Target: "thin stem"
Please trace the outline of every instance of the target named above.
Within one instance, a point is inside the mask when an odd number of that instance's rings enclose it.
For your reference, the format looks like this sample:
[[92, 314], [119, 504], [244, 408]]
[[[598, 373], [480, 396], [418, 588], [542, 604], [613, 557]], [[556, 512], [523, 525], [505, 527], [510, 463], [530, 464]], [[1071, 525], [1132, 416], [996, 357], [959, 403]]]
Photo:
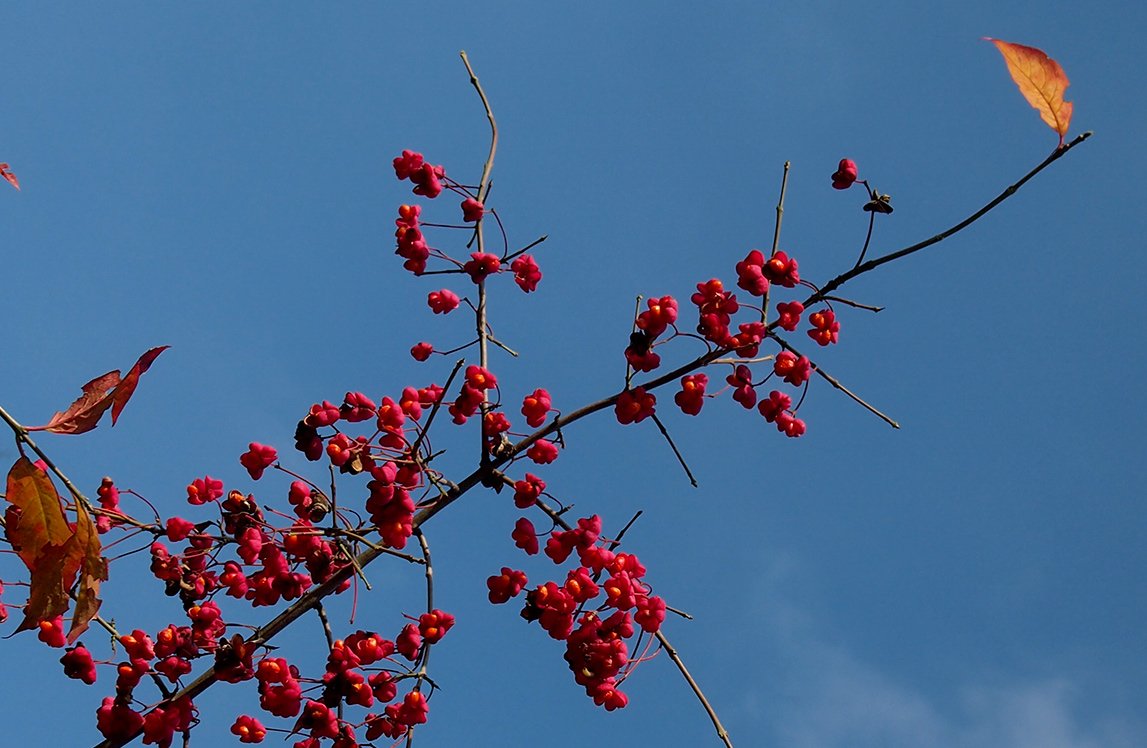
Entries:
[[450, 388], [454, 379], [464, 363], [464, 359], [459, 359], [455, 364], [449, 375], [443, 388], [443, 393], [441, 397], [435, 401], [427, 418], [414, 442], [411, 446], [410, 453], [413, 460], [418, 461], [418, 453], [431, 424], [441, 407], [441, 404]]
[[[464, 49], [460, 55], [469, 75], [471, 83], [477, 92], [485, 110], [491, 129], [491, 140], [490, 149], [484, 165], [477, 193], [477, 201], [484, 202], [490, 188], [490, 176], [493, 166], [498, 144], [498, 131], [497, 124], [487, 97]], [[479, 354], [480, 366], [484, 369], [488, 369], [487, 316], [485, 278], [478, 282], [478, 301], [476, 313], [476, 325], [479, 344]], [[487, 391], [483, 390], [482, 402], [480, 406], [483, 427], [480, 431], [480, 464], [486, 464], [489, 459], [484, 431], [485, 417], [490, 408], [487, 397]], [[479, 253], [485, 252], [483, 225], [483, 221], [480, 217], [475, 226]]]
[[[641, 303], [644, 297], [639, 293], [635, 298], [635, 311], [633, 317], [633, 322], [631, 326], [631, 335], [638, 332], [637, 322], [640, 312]], [[630, 389], [630, 386], [634, 372], [631, 366], [627, 359], [624, 379], [626, 390]]]
[[698, 483], [683, 456], [671, 437], [663, 423], [654, 412], [651, 417], [672, 450], [679, 463], [685, 472], [691, 484], [694, 488], [698, 488]]
[[779, 250], [779, 239], [784, 210], [784, 201], [787, 188], [787, 181], [791, 165], [791, 161], [784, 162], [782, 182], [778, 203], [776, 207], [776, 218], [772, 248], [772, 254]]
[[419, 528], [412, 533], [418, 540], [422, 554], [425, 568], [425, 574], [427, 593], [427, 603], [426, 610], [429, 612], [434, 609], [434, 583], [432, 563], [428, 543], [422, 530]]
[[[478, 282], [478, 302], [476, 312], [476, 324], [479, 346], [479, 364], [483, 370], [488, 370], [488, 334], [485, 279]], [[484, 465], [489, 459], [485, 432], [486, 416], [490, 408], [488, 397], [488, 390], [483, 389], [480, 407], [481, 422], [479, 431], [480, 453], [479, 463]], [[481, 229], [479, 224], [479, 237]]]
[[524, 247], [506, 256], [503, 260], [503, 262], [508, 262], [525, 253], [534, 247], [541, 244], [548, 239], [548, 235], [544, 235]]
[[845, 298], [834, 296], [826, 296], [822, 299], [827, 302], [835, 302], [852, 307], [861, 309], [877, 313], [883, 311], [885, 307], [864, 304]]
[[865, 240], [860, 254], [854, 267], [859, 266], [863, 260], [869, 247], [873, 231], [875, 219], [877, 212], [875, 211], [869, 211], [870, 219]]
[[728, 732], [721, 722], [716, 712], [669, 640], [660, 629], [655, 635], [661, 645], [684, 678], [708, 715], [716, 730], [718, 736], [727, 748], [734, 748]]
[[1013, 195], [1025, 184], [1045, 168], [1065, 155], [1071, 150], [1089, 138], [1094, 133], [1086, 131], [1064, 146], [1057, 148], [1043, 161], [1018, 181], [1004, 189], [1000, 194], [974, 213], [948, 229], [930, 238], [881, 256], [857, 266], [833, 279], [823, 286], [819, 292], [813, 294], [804, 304], [806, 308], [822, 299], [851, 279], [868, 272], [880, 266], [914, 253], [933, 245], [957, 233], [973, 223]]
[[334, 636], [324, 607], [321, 602], [314, 605], [314, 609], [321, 623], [326, 640], [328, 644], [328, 650], [333, 652], [334, 646]]
[[622, 528], [611, 541], [609, 546], [609, 550], [613, 550], [619, 546], [624, 536], [632, 526], [633, 526], [643, 513], [643, 510], [638, 510], [633, 516]]
[[[851, 399], [895, 429], [900, 429], [900, 424], [865, 401], [846, 387], [838, 380], [813, 362], [813, 371]], [[799, 357], [803, 355], [787, 341], [778, 337], [773, 337], [783, 348]]]
[[4, 420], [13, 431], [18, 442], [22, 442], [28, 446], [62, 482], [77, 502], [83, 504], [91, 513], [103, 513], [102, 509], [93, 505], [87, 498], [35, 443], [31, 438], [27, 429], [17, 422], [7, 411], [0, 407], [0, 419]]
[[476, 90], [484, 107], [491, 129], [491, 143], [488, 157], [485, 163], [479, 185], [477, 199], [483, 203], [489, 190], [489, 178], [494, 162], [498, 141], [498, 133], [497, 124], [487, 97], [471, 64], [465, 51], [460, 51], [460, 56], [469, 74], [471, 83]]
[[[776, 209], [776, 218], [774, 230], [774, 234], [770, 256], [778, 251], [781, 228], [784, 210], [784, 201], [787, 188], [787, 181], [790, 169], [791, 162], [785, 161], [780, 192]], [[761, 313], [761, 323], [766, 322], [768, 313], [770, 285], [765, 291], [762, 302]]]
[[512, 357], [516, 358], [520, 355], [492, 335], [488, 335], [488, 341], [499, 348], [503, 350]]

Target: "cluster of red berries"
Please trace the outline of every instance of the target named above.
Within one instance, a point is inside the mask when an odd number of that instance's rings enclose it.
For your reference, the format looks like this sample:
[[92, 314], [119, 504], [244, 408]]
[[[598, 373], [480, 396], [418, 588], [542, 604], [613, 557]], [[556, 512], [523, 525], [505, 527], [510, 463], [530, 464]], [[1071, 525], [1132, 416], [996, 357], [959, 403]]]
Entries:
[[[372, 741], [384, 736], [395, 740], [405, 736], [411, 728], [427, 722], [429, 702], [418, 686], [397, 701], [399, 680], [409, 675], [409, 666], [397, 665], [399, 657], [412, 663], [418, 661], [425, 647], [438, 642], [453, 625], [454, 617], [438, 609], [422, 615], [416, 623], [407, 624], [395, 641], [389, 640], [373, 632], [357, 631], [344, 639], [334, 641], [329, 651], [325, 673], [317, 683], [322, 689], [318, 699], [305, 699], [298, 669], [282, 658], [266, 657], [254, 668], [253, 677], [257, 680], [261, 708], [276, 717], [295, 719], [291, 734], [306, 734], [305, 738], [295, 744], [296, 748], [317, 748], [323, 739], [332, 739], [334, 748], [355, 748], [359, 745], [354, 729], [365, 727], [365, 740]], [[265, 727], [252, 715], [239, 715], [231, 730], [245, 743], [260, 743], [267, 733]], [[343, 706], [357, 706], [368, 710], [385, 704], [381, 713], [370, 712], [360, 721], [354, 723], [339, 716]]]
[[[347, 392], [340, 406], [328, 401], [315, 404], [295, 428], [295, 447], [311, 461], [324, 459], [341, 473], [368, 476], [365, 509], [371, 519], [369, 531], [376, 531], [385, 546], [403, 549], [412, 532], [415, 503], [411, 493], [425, 485], [424, 466], [410, 450], [422, 431], [420, 423], [425, 409], [443, 403], [445, 392], [439, 385], [432, 384], [422, 388], [406, 387], [398, 398], [384, 397], [377, 403], [361, 392]], [[459, 398], [448, 406], [456, 422], [463, 422], [477, 412], [487, 388], [497, 385], [492, 376], [471, 367]], [[290, 500], [300, 518], [319, 522], [329, 509], [329, 501], [320, 493], [299, 481], [292, 489]], [[366, 421], [373, 427], [373, 434], [352, 437], [339, 427]]]
[[[726, 378], [734, 400], [746, 409], [757, 408], [761, 415], [788, 436], [801, 436], [806, 426], [791, 410], [791, 398], [774, 389], [764, 401], [759, 398], [757, 388], [763, 383], [755, 380], [750, 360], [758, 355], [761, 343], [767, 338], [776, 337], [771, 326], [795, 332], [806, 309], [800, 301], [781, 302], [776, 305], [777, 317], [773, 325], [766, 325], [762, 307], [753, 307], [762, 313], [760, 319], [739, 324], [733, 332], [733, 317], [743, 308], [735, 293], [727, 290], [718, 278], [697, 284], [697, 290], [690, 299], [698, 311], [696, 331], [710, 346], [710, 351], [728, 352], [745, 359], [745, 363], [733, 363], [733, 370]], [[624, 353], [628, 365], [636, 372], [650, 372], [661, 366], [661, 357], [653, 348], [683, 334], [676, 327], [680, 307], [672, 296], [649, 298], [646, 309], [635, 319], [635, 330]], [[772, 286], [794, 288], [802, 284], [797, 260], [780, 250], [767, 259], [759, 250], [753, 250], [734, 267], [738, 277], [737, 286], [752, 296], [766, 300]], [[655, 396], [639, 386], [620, 392], [614, 414], [621, 424], [637, 423], [655, 413]], [[717, 397], [706, 393], [710, 378], [702, 372], [683, 376], [673, 402], [688, 415], [699, 415], [706, 397]], [[814, 367], [807, 357], [783, 349], [775, 357], [773, 369], [764, 379], [776, 375], [789, 384], [800, 387], [806, 384]], [[822, 346], [838, 342], [840, 325], [831, 309], [826, 308], [810, 314], [808, 336]], [[672, 333], [666, 340], [657, 340], [671, 329]], [[777, 404], [788, 403], [778, 412]]]
[[[739, 324], [735, 333], [731, 328], [734, 316], [742, 307], [734, 292], [727, 291], [719, 278], [697, 284], [697, 291], [689, 298], [698, 310], [696, 332], [710, 345], [710, 352], [730, 352], [747, 361], [733, 364], [733, 370], [726, 378], [734, 400], [748, 410], [755, 406], [762, 416], [789, 437], [804, 435], [807, 425], [795, 415], [791, 396], [774, 389], [762, 400], [755, 389], [774, 374], [795, 387], [806, 386], [815, 367], [808, 358], [793, 351], [772, 330], [773, 326], [789, 332], [796, 331], [806, 310], [804, 304], [795, 300], [776, 304], [776, 319], [766, 327], [765, 303], [756, 308], [760, 313], [760, 320]], [[654, 348], [683, 334], [677, 329], [678, 302], [671, 296], [649, 298], [646, 310], [638, 314], [624, 357], [633, 372], [650, 372], [661, 366], [661, 356]], [[800, 285], [816, 288], [800, 278], [798, 261], [780, 250], [767, 257], [757, 249], [735, 264], [738, 288], [766, 303], [772, 286], [792, 289]], [[620, 392], [614, 410], [620, 424], [637, 423], [655, 413], [656, 398], [639, 386]], [[683, 376], [673, 402], [687, 415], [699, 415], [706, 397], [717, 397], [706, 393], [710, 378], [702, 372]], [[827, 301], [824, 308], [809, 313], [807, 335], [821, 347], [838, 343], [841, 325]], [[769, 337], [777, 339], [783, 348], [775, 356], [772, 371], [758, 383], [748, 360], [758, 355], [761, 342]], [[858, 171], [855, 162], [843, 158], [832, 178], [832, 187], [845, 190], [857, 181]], [[890, 206], [867, 208], [879, 212], [891, 212]], [[672, 328], [672, 334], [666, 340], [657, 340]]]
[[[452, 270], [466, 274], [476, 285], [507, 268], [513, 273], [515, 283], [526, 293], [535, 291], [543, 275], [535, 259], [526, 253], [510, 253], [507, 246], [500, 255], [489, 252], [472, 252], [466, 260], [456, 260], [441, 250], [430, 247], [422, 230], [420, 205], [403, 205], [399, 207], [396, 223], [396, 254], [404, 259], [404, 268], [416, 275], [425, 274], [428, 261], [433, 257], [442, 261]], [[421, 153], [405, 150], [392, 162], [398, 180], [411, 180], [414, 184], [414, 193], [432, 199], [447, 189], [465, 197], [461, 204], [462, 220], [466, 223], [478, 223], [491, 211], [463, 186], [446, 178], [444, 167], [427, 164]], [[451, 291], [444, 289], [430, 294], [427, 302], [435, 314], [446, 314], [458, 307], [459, 297]], [[419, 361], [426, 361], [435, 349], [431, 343], [423, 341], [412, 347], [411, 356]]]
[[[119, 639], [128, 658], [116, 666], [116, 693], [99, 708], [97, 724], [104, 737], [120, 741], [142, 731], [146, 742], [169, 747], [173, 735], [189, 728], [196, 716], [191, 701], [166, 702], [143, 712], [133, 706], [135, 689], [149, 673], [178, 685], [199, 658], [210, 658], [218, 681], [258, 680], [261, 706], [273, 716], [298, 718], [294, 731], [310, 735], [297, 746], [308, 748], [329, 737], [340, 748], [354, 747], [354, 724], [333, 717], [342, 705], [370, 706], [377, 701], [390, 704], [363, 722], [370, 740], [383, 735], [396, 738], [426, 720], [426, 700], [418, 686], [395, 704], [397, 680], [413, 675], [412, 667], [397, 665], [396, 657], [415, 663], [426, 647], [439, 641], [454, 623], [453, 615], [434, 609], [405, 627], [394, 642], [360, 631], [333, 647], [320, 700], [306, 701], [298, 670], [275, 658], [256, 659], [257, 651], [238, 634], [226, 639], [227, 626], [214, 596], [222, 594], [264, 607], [299, 598], [311, 585], [329, 580], [350, 562], [350, 549], [318, 524], [335, 508], [322, 490], [300, 479], [292, 482], [286, 498], [295, 515], [282, 527], [273, 526], [253, 496], [224, 489], [223, 482], [208, 475], [190, 481], [186, 490], [189, 506], [217, 508], [217, 518], [196, 522], [176, 516], [152, 526], [157, 537], [150, 547], [152, 573], [183, 603], [188, 623], [169, 625], [152, 638], [140, 630]], [[402, 549], [411, 534], [415, 503], [410, 493], [424, 484], [421, 462], [411, 457], [411, 441], [424, 408], [442, 401], [443, 389], [434, 385], [421, 390], [407, 388], [397, 401], [385, 396], [378, 405], [363, 393], [348, 391], [339, 406], [325, 400], [312, 406], [296, 430], [296, 445], [309, 459], [325, 459], [342, 473], [367, 475], [365, 508], [372, 524], [352, 528], [361, 536], [377, 530], [381, 544]], [[66, 676], [88, 683], [96, 683], [96, 660], [81, 642], [60, 657]], [[109, 519], [100, 529], [132, 528], [120, 507], [120, 491], [106, 478], [97, 492]], [[253, 442], [239, 460], [255, 480], [279, 460], [275, 448]], [[262, 741], [267, 730], [253, 717], [244, 714], [232, 726], [241, 743]], [[55, 648], [66, 645], [62, 617], [40, 622], [39, 638]], [[371, 437], [349, 437], [339, 425], [370, 421], [376, 433]], [[469, 387], [496, 387], [493, 377], [476, 369], [466, 374]], [[170, 550], [168, 543], [186, 543], [182, 550]], [[336, 591], [350, 587], [347, 580]]]
[[[336, 748], [356, 748], [355, 728], [365, 728], [367, 741], [380, 737], [401, 738], [411, 727], [427, 722], [428, 702], [420, 684], [398, 699], [398, 682], [412, 676], [427, 647], [440, 641], [454, 624], [454, 616], [435, 608], [405, 626], [392, 642], [373, 632], [359, 631], [332, 645], [325, 674], [319, 680], [303, 678], [284, 658], [263, 656], [238, 633], [228, 639], [222, 610], [212, 597], [220, 593], [260, 606], [297, 598], [311, 584], [329, 579], [348, 562], [346, 551], [330, 541], [314, 523], [332, 509], [321, 491], [298, 479], [291, 484], [288, 499], [297, 516], [284, 528], [273, 528], [254, 499], [234, 490], [225, 495], [222, 482], [207, 475], [187, 485], [189, 505], [218, 507], [219, 518], [197, 523], [176, 516], [155, 527], [154, 532], [172, 543], [187, 542], [187, 547], [176, 554], [157, 538], [151, 545], [152, 573], [184, 602], [187, 624], [170, 624], [153, 637], [139, 630], [117, 638], [126, 658], [115, 666], [115, 695], [105, 698], [97, 712], [97, 727], [106, 738], [123, 742], [142, 731], [144, 742], [165, 747], [196, 722], [196, 710], [190, 699], [167, 701], [144, 711], [136, 707], [135, 690], [146, 676], [163, 678], [177, 686], [199, 658], [210, 657], [217, 680], [234, 683], [256, 679], [262, 708], [275, 717], [296, 719], [292, 732], [303, 736], [295, 748], [316, 748], [328, 738]], [[348, 393], [340, 407], [325, 401], [312, 407], [303, 423], [317, 430], [344, 421], [374, 420], [389, 446], [377, 450], [409, 449], [401, 430], [406, 415], [421, 416], [421, 404], [415, 392], [404, 394], [405, 408], [384, 398], [380, 407], [360, 393]], [[391, 489], [390, 501], [421, 484], [418, 471], [390, 460], [381, 464], [376, 451], [355, 440], [349, 449], [329, 448], [339, 434], [326, 438], [328, 459], [348, 472], [370, 472], [368, 510], [374, 515], [387, 510], [370, 504]], [[82, 642], [66, 649], [60, 661], [67, 676], [91, 685], [97, 681], [97, 662]], [[259, 743], [268, 731], [255, 716], [240, 715], [231, 728], [241, 743]], [[253, 443], [241, 461], [253, 474], [261, 475], [277, 456], [271, 448]], [[54, 647], [65, 647], [62, 615], [39, 624], [39, 639]], [[340, 717], [343, 706], [370, 707], [385, 704], [383, 710], [354, 723]], [[411, 532], [407, 518], [405, 531], [393, 532], [394, 526], [378, 528], [384, 543], [401, 547]], [[109, 478], [100, 486], [100, 497], [119, 515], [118, 490]], [[307, 700], [308, 682], [322, 686], [320, 697]], [[221, 550], [233, 546], [236, 558], [224, 559]], [[413, 510], [412, 499], [403, 514], [409, 517]]]
[[[596, 515], [578, 520], [575, 527], [551, 532], [543, 553], [559, 566], [576, 553], [579, 564], [567, 572], [564, 582], [547, 581], [526, 592], [521, 617], [530, 622], [537, 622], [552, 638], [566, 643], [565, 659], [576, 681], [596, 704], [610, 710], [626, 706], [628, 699], [619, 687], [639, 660], [630, 657], [630, 641], [639, 630], [644, 635], [657, 633], [665, 616], [666, 606], [643, 579], [646, 569], [635, 555], [611, 551], [616, 545], [603, 539], [601, 518]], [[503, 566], [498, 574], [487, 578], [490, 602], [500, 605], [519, 595], [529, 586], [526, 572]], [[536, 504], [546, 488], [545, 481], [530, 473], [514, 483], [514, 505], [524, 510]], [[519, 517], [511, 534], [516, 546], [532, 556], [540, 553], [539, 535], [530, 519]]]
[[[126, 741], [139, 732], [143, 732], [144, 742], [164, 747], [172, 745], [175, 734], [188, 730], [196, 719], [196, 709], [190, 699], [182, 698], [153, 708], [144, 714], [132, 708], [134, 690], [147, 674], [167, 677], [173, 684], [190, 669], [189, 660], [204, 649], [213, 648], [217, 645], [217, 638], [224, 628], [218, 608], [211, 602], [187, 610], [192, 626], [179, 627], [169, 626], [160, 632], [154, 640], [143, 631], [137, 630], [117, 638], [127, 659], [116, 664], [115, 696], [105, 697], [97, 711], [97, 729], [108, 739]], [[96, 664], [89, 650], [80, 642], [66, 651], [60, 660], [67, 676], [91, 685], [97, 681]], [[40, 638], [51, 646], [63, 646], [61, 620], [41, 622]]]

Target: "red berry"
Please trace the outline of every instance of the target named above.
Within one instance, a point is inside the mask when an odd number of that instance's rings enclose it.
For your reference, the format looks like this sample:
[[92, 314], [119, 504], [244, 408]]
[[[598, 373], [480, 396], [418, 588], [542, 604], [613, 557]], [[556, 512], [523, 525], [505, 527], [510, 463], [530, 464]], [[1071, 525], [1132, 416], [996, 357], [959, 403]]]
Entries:
[[838, 169], [832, 176], [832, 184], [833, 188], [841, 190], [849, 188], [857, 180], [858, 174], [858, 169], [856, 164], [851, 160], [846, 158], [839, 162]]
[[231, 732], [239, 737], [239, 742], [244, 743], [258, 743], [262, 742], [266, 734], [266, 730], [260, 722], [252, 716], [246, 715], [240, 715], [231, 728]]
[[548, 464], [554, 462], [558, 456], [558, 448], [551, 442], [544, 439], [540, 439], [530, 446], [526, 454], [533, 461], [538, 464]]
[[809, 318], [812, 328], [808, 331], [808, 335], [821, 346], [825, 346], [838, 342], [840, 325], [831, 309], [812, 313]]
[[278, 458], [277, 452], [273, 447], [253, 442], [249, 444], [249, 450], [240, 457], [240, 464], [247, 469], [253, 480], [257, 480], [261, 478], [266, 468], [273, 464]]
[[809, 379], [811, 372], [811, 361], [806, 357], [797, 355], [789, 351], [781, 351], [777, 356], [774, 362], [774, 372], [788, 383], [799, 386]]
[[542, 277], [542, 274], [534, 258], [528, 255], [521, 255], [511, 262], [511, 270], [514, 274], [515, 283], [520, 287], [523, 292], [529, 293], [535, 291]]
[[81, 643], [72, 648], [68, 649], [60, 659], [60, 661], [64, 668], [64, 672], [67, 677], [80, 680], [89, 685], [95, 684], [96, 678], [96, 669], [90, 651]]
[[683, 377], [681, 381], [682, 390], [675, 395], [674, 401], [683, 412], [690, 415], [697, 415], [702, 408], [708, 379], [706, 375], [701, 373]]
[[428, 305], [434, 314], [446, 314], [454, 310], [459, 306], [460, 300], [458, 296], [448, 289], [440, 289], [442, 290], [430, 292], [427, 299]]
[[484, 204], [473, 197], [467, 197], [461, 204], [464, 222], [476, 222], [481, 219], [485, 212]]

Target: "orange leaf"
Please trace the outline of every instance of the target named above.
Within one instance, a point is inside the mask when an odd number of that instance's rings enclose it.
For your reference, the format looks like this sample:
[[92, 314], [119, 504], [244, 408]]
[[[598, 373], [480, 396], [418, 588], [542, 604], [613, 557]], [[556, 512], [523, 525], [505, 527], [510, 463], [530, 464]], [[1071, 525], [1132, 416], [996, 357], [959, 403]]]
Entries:
[[[37, 562], [31, 573], [29, 595], [24, 611], [25, 615], [24, 619], [16, 630], [20, 631], [37, 628], [40, 621], [52, 619], [66, 611], [70, 601], [68, 591], [74, 578], [76, 566], [75, 559], [77, 545], [74, 535], [61, 545], [50, 545], [43, 548], [37, 558]], [[72, 578], [65, 579], [69, 566], [72, 570]]]
[[78, 553], [82, 555], [79, 580], [71, 626], [67, 637], [69, 643], [73, 643], [87, 628], [99, 609], [101, 601], [98, 597], [100, 582], [108, 580], [108, 567], [107, 560], [101, 556], [101, 545], [97, 529], [83, 505], [77, 503], [77, 518], [75, 538]]
[[53, 619], [67, 611], [70, 600], [69, 593], [79, 573], [79, 584], [76, 594], [77, 601], [68, 638], [71, 643], [85, 630], [100, 606], [98, 594], [100, 582], [107, 580], [107, 561], [101, 555], [101, 545], [96, 527], [83, 504], [77, 504], [77, 515], [74, 529], [67, 521], [62, 503], [47, 474], [25, 457], [20, 457], [8, 474], [6, 496], [20, 511], [17, 518], [10, 514], [5, 529], [8, 539], [30, 571], [30, 588], [23, 621], [16, 631], [36, 628], [40, 621]]
[[25, 457], [20, 457], [9, 471], [7, 478], [7, 500], [20, 509], [19, 519], [14, 522], [8, 522], [5, 529], [7, 538], [27, 567], [34, 573], [42, 551], [47, 547], [64, 545], [74, 534], [68, 525], [59, 496], [47, 474]]
[[160, 346], [149, 350], [140, 357], [129, 372], [116, 387], [113, 393], [112, 424], [114, 426], [121, 412], [135, 390], [140, 376], [147, 371], [152, 363], [168, 346]]
[[0, 177], [2, 177], [6, 180], [19, 191], [20, 189], [19, 183], [17, 177], [9, 169], [9, 163], [0, 163]]
[[1030, 105], [1039, 112], [1043, 121], [1059, 134], [1061, 148], [1068, 130], [1073, 110], [1073, 104], [1064, 100], [1065, 91], [1069, 84], [1069, 80], [1060, 65], [1039, 49], [984, 37], [996, 45], [1004, 58], [1011, 76]]

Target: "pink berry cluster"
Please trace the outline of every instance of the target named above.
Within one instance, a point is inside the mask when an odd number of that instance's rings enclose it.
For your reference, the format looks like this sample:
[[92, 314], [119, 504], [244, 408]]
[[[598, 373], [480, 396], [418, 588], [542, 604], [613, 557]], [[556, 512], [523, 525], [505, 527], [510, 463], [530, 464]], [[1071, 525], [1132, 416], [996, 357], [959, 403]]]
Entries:
[[[347, 392], [339, 406], [327, 400], [312, 405], [309, 412], [296, 426], [295, 447], [310, 461], [324, 460], [341, 474], [362, 475], [367, 478], [364, 510], [369, 518], [368, 533], [376, 532], [384, 545], [398, 549], [404, 548], [413, 530], [413, 518], [416, 507], [412, 493], [425, 486], [424, 464], [412, 451], [412, 446], [423, 433], [421, 422], [425, 409], [441, 404], [444, 390], [434, 383], [422, 388], [405, 387], [397, 399], [385, 395], [377, 403], [362, 392]], [[299, 517], [319, 521], [329, 509], [329, 500], [314, 488], [298, 480], [292, 487], [289, 499]], [[368, 432], [354, 435], [346, 429], [362, 423]]]
[[[488, 278], [508, 269], [521, 290], [527, 293], [535, 291], [543, 275], [535, 259], [523, 251], [511, 252], [504, 241], [501, 255], [485, 251], [471, 252], [467, 259], [456, 259], [442, 250], [430, 246], [423, 231], [422, 205], [399, 205], [396, 223], [396, 254], [405, 260], [403, 267], [417, 276], [425, 273], [430, 259], [441, 261], [448, 271], [466, 274], [473, 284], [482, 284]], [[421, 153], [405, 150], [392, 162], [398, 180], [410, 180], [414, 185], [414, 193], [432, 200], [446, 189], [462, 196], [461, 208], [463, 224], [477, 224], [488, 215], [498, 216], [464, 186], [446, 177], [444, 167], [427, 164]], [[434, 314], [447, 314], [459, 306], [460, 300], [456, 293], [446, 289], [429, 293], [427, 302]], [[426, 361], [435, 350], [433, 344], [423, 341], [412, 347], [411, 356], [419, 361]], [[474, 232], [474, 227], [454, 227]]]
[[[628, 697], [618, 688], [640, 660], [631, 656], [632, 648], [641, 647], [641, 637], [657, 633], [667, 610], [663, 599], [653, 594], [644, 579], [646, 568], [635, 555], [615, 552], [603, 536], [600, 516], [579, 519], [575, 527], [552, 531], [543, 551], [558, 566], [575, 554], [579, 565], [567, 571], [564, 582], [547, 581], [529, 590], [526, 572], [508, 567], [487, 579], [490, 602], [502, 604], [526, 591], [521, 617], [530, 622], [535, 622], [554, 639], [566, 642], [565, 659], [576, 681], [596, 704], [611, 711], [627, 705]], [[530, 473], [514, 483], [514, 503], [523, 510], [535, 505], [545, 490], [545, 481]], [[515, 545], [531, 556], [539, 553], [539, 537], [532, 522], [524, 517], [518, 519], [512, 535]]]
[[[91, 685], [96, 682], [98, 664], [116, 669], [115, 695], [106, 698], [97, 713], [97, 727], [108, 740], [125, 740], [142, 731], [145, 742], [167, 747], [196, 721], [192, 701], [165, 699], [149, 707], [135, 692], [146, 678], [171, 684], [164, 693], [175, 693], [198, 662], [207, 662], [220, 682], [257, 681], [261, 707], [274, 717], [295, 719], [292, 733], [303, 736], [296, 748], [316, 748], [329, 739], [336, 748], [354, 748], [356, 728], [370, 741], [382, 736], [397, 739], [427, 719], [428, 702], [417, 669], [428, 647], [438, 642], [454, 624], [454, 616], [435, 608], [406, 624], [393, 641], [362, 630], [333, 644], [324, 676], [305, 679], [293, 665], [229, 631], [220, 604], [230, 597], [254, 607], [273, 606], [299, 599], [313, 585], [327, 582], [349, 565], [356, 539], [376, 534], [378, 545], [403, 549], [413, 531], [414, 492], [425, 486], [425, 467], [412, 450], [425, 409], [443, 401], [443, 388], [433, 385], [420, 389], [409, 387], [395, 400], [385, 396], [377, 403], [362, 392], [347, 392], [338, 405], [326, 400], [313, 404], [296, 428], [296, 448], [311, 460], [323, 460], [340, 473], [364, 478], [357, 506], [336, 507], [326, 492], [300, 477], [291, 482], [283, 503], [288, 512], [265, 510], [253, 495], [225, 489], [223, 481], [208, 475], [192, 479], [185, 488], [189, 507], [213, 515], [197, 521], [178, 516], [146, 525], [123, 512], [121, 491], [107, 478], [97, 491], [103, 511], [99, 531], [151, 532], [151, 571], [169, 595], [180, 599], [187, 619], [171, 623], [153, 636], [139, 630], [117, 638], [126, 658], [119, 662], [98, 662], [82, 642], [66, 649], [60, 661], [67, 676]], [[238, 460], [255, 481], [280, 464], [277, 449], [253, 442]], [[253, 715], [240, 715], [231, 729], [241, 743], [262, 742], [268, 731]], [[54, 648], [66, 646], [62, 616], [39, 623], [39, 638]], [[476, 390], [497, 386], [492, 376], [473, 366], [464, 385]], [[348, 706], [383, 708], [356, 721], [341, 715]], [[416, 677], [415, 687], [399, 698], [398, 683]], [[355, 434], [347, 426], [369, 424], [368, 434]], [[336, 593], [350, 588], [350, 578], [335, 586]], [[309, 698], [306, 694], [320, 687], [321, 695]]]
[[[254, 666], [253, 677], [257, 681], [261, 709], [275, 717], [294, 720], [290, 734], [305, 736], [293, 745], [297, 748], [317, 748], [328, 738], [334, 748], [358, 748], [357, 730], [363, 730], [366, 742], [383, 737], [397, 739], [406, 735], [411, 728], [427, 723], [429, 707], [427, 698], [418, 687], [409, 690], [399, 700], [399, 684], [409, 676], [411, 666], [399, 662], [418, 662], [428, 646], [441, 640], [454, 623], [454, 617], [438, 609], [422, 615], [417, 622], [406, 624], [395, 640], [389, 640], [376, 633], [360, 630], [331, 644], [324, 674], [318, 679], [302, 679], [297, 668], [282, 657], [265, 657]], [[244, 743], [261, 743], [268, 731], [256, 717], [244, 714], [236, 719], [231, 731]], [[348, 707], [359, 707], [369, 711], [353, 722], [345, 717]], [[315, 698], [305, 695], [316, 690]]]
[[[651, 372], [661, 367], [661, 356], [654, 348], [679, 337], [701, 338], [708, 347], [709, 356], [699, 361], [698, 366], [705, 366], [719, 354], [734, 355], [742, 360], [729, 364], [732, 371], [724, 378], [733, 400], [748, 410], [754, 408], [780, 431], [791, 438], [805, 433], [805, 423], [796, 416], [791, 397], [779, 390], [772, 390], [763, 399], [757, 389], [774, 376], [795, 387], [806, 387], [814, 367], [808, 357], [793, 352], [774, 330], [796, 331], [806, 310], [799, 300], [776, 303], [776, 317], [769, 323], [765, 310], [772, 287], [790, 289], [810, 284], [800, 278], [798, 261], [781, 250], [766, 258], [762, 252], [753, 249], [744, 259], [736, 263], [737, 287], [754, 300], [746, 305], [717, 278], [698, 284], [690, 299], [697, 311], [696, 334], [682, 332], [678, 327], [679, 304], [673, 296], [648, 298], [645, 310], [638, 314], [624, 356], [633, 372]], [[655, 413], [656, 397], [640, 385], [620, 392], [615, 407], [615, 415], [620, 424], [638, 423]], [[679, 390], [674, 397], [675, 404], [687, 415], [699, 415], [706, 398], [718, 396], [707, 392], [710, 381], [708, 374], [697, 372], [682, 377]], [[822, 346], [838, 342], [840, 325], [828, 303], [808, 316], [808, 336]], [[773, 358], [772, 369], [759, 379], [753, 367], [762, 343], [772, 337], [782, 348]], [[756, 312], [758, 318], [738, 324], [733, 318], [744, 309]]]

